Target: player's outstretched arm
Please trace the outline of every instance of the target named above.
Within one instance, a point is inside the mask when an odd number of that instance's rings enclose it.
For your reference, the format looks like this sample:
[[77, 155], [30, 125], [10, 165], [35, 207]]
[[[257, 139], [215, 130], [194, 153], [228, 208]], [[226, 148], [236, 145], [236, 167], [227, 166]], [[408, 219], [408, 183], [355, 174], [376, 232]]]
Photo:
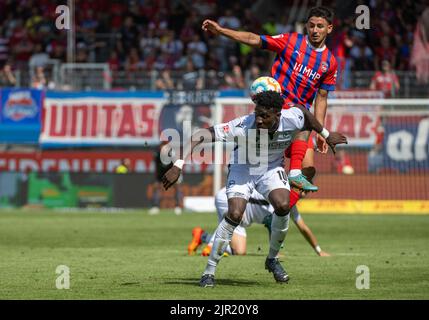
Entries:
[[260, 36], [256, 34], [250, 32], [242, 31], [238, 31], [226, 28], [221, 27], [218, 23], [212, 20], [206, 19], [202, 25], [202, 29], [206, 32], [210, 32], [216, 35], [222, 35], [239, 42], [253, 47], [260, 48], [262, 47], [262, 42]]
[[[174, 164], [164, 175], [161, 180], [163, 184], [164, 189], [167, 190], [176, 183], [179, 178], [186, 160], [190, 157], [195, 147], [204, 142], [209, 142], [207, 141], [214, 142], [215, 140], [215, 136], [214, 127], [209, 127], [211, 128], [197, 130], [191, 137], [191, 141], [184, 146], [183, 159], [177, 159]], [[209, 137], [206, 137], [208, 133]], [[206, 139], [209, 138], [209, 140]]]
[[338, 144], [347, 144], [347, 138], [342, 134], [338, 132], [330, 132], [326, 129], [323, 126], [315, 117], [311, 112], [301, 105], [295, 105], [294, 107], [298, 108], [303, 112], [305, 121], [304, 122], [304, 126], [303, 130], [313, 130], [320, 134], [324, 137], [327, 143], [332, 150], [334, 154], [336, 153], [335, 146]]
[[318, 244], [317, 240], [315, 236], [312, 232], [310, 228], [307, 226], [302, 218], [301, 217], [298, 221], [294, 221], [301, 234], [302, 234], [307, 241], [312, 247], [319, 256], [326, 257], [330, 256], [330, 254], [322, 250]]

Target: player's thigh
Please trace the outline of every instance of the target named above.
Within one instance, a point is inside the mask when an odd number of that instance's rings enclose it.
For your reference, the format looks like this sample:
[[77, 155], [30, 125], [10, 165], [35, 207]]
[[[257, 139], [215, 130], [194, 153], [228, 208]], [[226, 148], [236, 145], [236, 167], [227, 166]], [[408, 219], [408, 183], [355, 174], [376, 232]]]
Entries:
[[289, 192], [290, 188], [284, 168], [280, 167], [277, 167], [269, 170], [261, 176], [257, 182], [256, 187], [257, 191], [263, 195], [273, 206], [275, 211], [280, 211], [289, 210]]
[[227, 178], [226, 191], [227, 197], [228, 199], [233, 198], [241, 198], [247, 201], [250, 197], [250, 196], [253, 191], [254, 187], [253, 178], [250, 174], [248, 168], [236, 166], [231, 166], [229, 169]]

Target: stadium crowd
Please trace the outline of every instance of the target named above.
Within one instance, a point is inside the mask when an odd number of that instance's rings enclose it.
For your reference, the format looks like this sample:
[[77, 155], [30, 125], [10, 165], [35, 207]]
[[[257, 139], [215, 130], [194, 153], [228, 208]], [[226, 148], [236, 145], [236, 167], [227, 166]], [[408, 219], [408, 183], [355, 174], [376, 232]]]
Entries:
[[[244, 71], [251, 72], [253, 77], [268, 69], [272, 60], [268, 52], [252, 49], [223, 38], [212, 37], [202, 32], [201, 23], [204, 18], [209, 17], [218, 21], [220, 25], [235, 29], [241, 29], [262, 34], [276, 34], [300, 30], [299, 21], [290, 20], [291, 6], [277, 1], [277, 7], [264, 10], [265, 14], [258, 14], [261, 1], [242, 0], [233, 2], [222, 0], [130, 0], [126, 1], [76, 0], [76, 51], [75, 62], [108, 62], [115, 78], [115, 72], [123, 71], [130, 75], [135, 72], [156, 70], [163, 71], [156, 83], [159, 89], [175, 87], [169, 71], [182, 71], [190, 86], [198, 89], [197, 70], [208, 70], [208, 78], [214, 80], [205, 87], [245, 88]], [[370, 30], [359, 30], [355, 28], [355, 12], [344, 9], [336, 14], [333, 33], [329, 38], [328, 46], [337, 57], [341, 74], [339, 85], [347, 87], [347, 72], [358, 70], [382, 70], [382, 60], [387, 60], [394, 70], [411, 70], [410, 57], [415, 27], [419, 15], [425, 7], [425, 0], [397, 0], [387, 1], [372, 0], [355, 2], [352, 7], [365, 2], [372, 12]], [[43, 86], [46, 82], [41, 69], [47, 65], [50, 58], [66, 62], [67, 32], [55, 28], [55, 21], [58, 16], [55, 9], [63, 1], [37, 0], [0, 0], [0, 81], [2, 85], [13, 85], [14, 80], [10, 75], [10, 70], [24, 69], [31, 70], [34, 86]], [[224, 72], [223, 81], [210, 76], [210, 72]], [[337, 6], [336, 1], [323, 1], [323, 5]]]

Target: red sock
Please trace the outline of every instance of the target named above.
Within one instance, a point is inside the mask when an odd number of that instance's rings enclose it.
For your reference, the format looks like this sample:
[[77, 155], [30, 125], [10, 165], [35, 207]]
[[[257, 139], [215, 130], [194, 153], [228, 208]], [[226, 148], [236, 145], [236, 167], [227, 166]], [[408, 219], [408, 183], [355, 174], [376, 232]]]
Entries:
[[293, 142], [292, 143], [290, 147], [290, 166], [289, 170], [297, 169], [300, 170], [302, 169], [302, 163], [306, 153], [308, 146], [307, 141], [301, 140], [297, 140]]
[[296, 190], [291, 190], [290, 193], [290, 208], [292, 208], [298, 201], [300, 197], [298, 193], [298, 192], [294, 191]]

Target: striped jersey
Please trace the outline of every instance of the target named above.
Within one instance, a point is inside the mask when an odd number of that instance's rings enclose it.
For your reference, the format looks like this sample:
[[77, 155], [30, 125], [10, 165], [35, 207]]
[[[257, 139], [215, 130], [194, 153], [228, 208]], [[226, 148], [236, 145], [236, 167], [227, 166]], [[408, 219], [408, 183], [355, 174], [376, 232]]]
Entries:
[[314, 48], [310, 43], [307, 36], [299, 33], [287, 33], [274, 36], [261, 35], [262, 44], [262, 48], [276, 52], [277, 54], [274, 61], [271, 72], [272, 77], [278, 81], [282, 88], [283, 96], [287, 105], [301, 104], [310, 109], [319, 88], [329, 91], [335, 90], [337, 71], [337, 63], [335, 58], [329, 49], [325, 46], [321, 48]]

